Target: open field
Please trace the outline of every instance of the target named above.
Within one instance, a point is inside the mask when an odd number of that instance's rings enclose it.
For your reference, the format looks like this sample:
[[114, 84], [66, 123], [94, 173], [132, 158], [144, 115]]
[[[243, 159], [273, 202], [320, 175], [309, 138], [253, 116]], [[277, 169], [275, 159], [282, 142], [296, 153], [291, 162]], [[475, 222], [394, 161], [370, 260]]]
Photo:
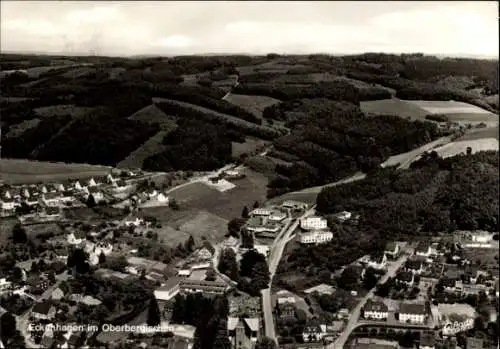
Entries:
[[477, 262], [479, 262], [481, 266], [487, 270], [490, 270], [494, 275], [498, 276], [499, 272], [498, 260], [499, 256], [499, 252], [498, 248], [464, 248], [465, 257], [471, 261], [472, 265], [476, 265]]
[[[179, 204], [181, 211], [188, 210], [192, 210], [199, 211], [203, 210], [227, 220], [240, 216], [244, 206], [252, 206], [255, 201], [262, 202], [266, 200], [267, 188], [268, 179], [263, 175], [252, 170], [246, 168], [240, 171], [245, 174], [246, 178], [229, 181], [237, 186], [225, 192], [219, 192], [218, 190], [210, 188], [202, 183], [194, 183], [183, 187], [168, 194], [170, 198], [174, 198]], [[165, 208], [147, 208], [144, 212], [154, 212], [171, 211], [171, 209]]]
[[57, 105], [34, 108], [34, 112], [42, 118], [47, 117], [70, 115], [74, 118], [82, 117], [86, 115], [91, 112], [95, 108], [87, 107], [83, 107], [72, 105], [71, 104], [67, 105], [61, 104], [62, 105]]
[[363, 112], [368, 114], [383, 115], [397, 115], [403, 118], [409, 118], [413, 120], [424, 120], [426, 115], [430, 114], [429, 113], [415, 104], [409, 103], [406, 101], [394, 98], [395, 99], [390, 99], [371, 101], [362, 101], [360, 105]]
[[175, 122], [175, 117], [166, 114], [155, 105], [152, 104], [143, 108], [131, 115], [128, 119], [132, 120], [136, 120], [146, 122], [156, 122], [162, 125], [165, 123], [167, 124], [171, 124]]
[[150, 138], [141, 146], [128, 155], [126, 158], [117, 164], [117, 168], [127, 168], [131, 169], [136, 168], [142, 168], [144, 160], [150, 156], [157, 154], [165, 150], [166, 146], [162, 142], [165, 136], [177, 126], [173, 123], [171, 130], [164, 129], [158, 132]]
[[492, 113], [481, 108], [467, 103], [455, 101], [438, 101], [416, 100], [410, 100], [406, 102], [414, 105], [421, 108], [429, 114], [458, 114], [462, 113], [481, 114], [492, 114]]
[[247, 154], [255, 152], [256, 150], [265, 146], [270, 143], [263, 140], [257, 138], [251, 137], [246, 137], [245, 142], [243, 143], [232, 142], [232, 155], [233, 157], [237, 157], [244, 153]]
[[472, 130], [463, 136], [457, 139], [456, 141], [475, 140], [485, 138], [494, 138], [499, 139], [499, 129], [498, 125], [495, 127], [491, 127], [479, 129]]
[[14, 218], [10, 218], [6, 219], [0, 219], [0, 251], [5, 251], [5, 245], [8, 241], [9, 239], [12, 235], [12, 231], [15, 225], [18, 221]]
[[498, 139], [494, 138], [480, 138], [482, 139], [469, 140], [465, 140], [456, 142], [452, 142], [440, 147], [434, 150], [443, 158], [454, 156], [462, 153], [465, 154], [468, 147], [472, 147], [472, 153], [489, 150], [499, 150], [499, 143]]
[[230, 103], [238, 106], [250, 112], [256, 116], [261, 117], [264, 110], [267, 107], [280, 103], [280, 100], [273, 98], [265, 96], [257, 96], [237, 94], [230, 93], [223, 98]]
[[110, 172], [111, 167], [106, 166], [82, 164], [72, 164], [45, 162], [18, 159], [0, 159], [0, 181], [7, 183], [35, 183], [45, 181], [53, 181], [105, 175]]
[[38, 118], [34, 118], [36, 119], [32, 119], [26, 120], [18, 124], [11, 126], [8, 133], [5, 136], [6, 138], [17, 137], [29, 129], [36, 127], [40, 122], [41, 120]]

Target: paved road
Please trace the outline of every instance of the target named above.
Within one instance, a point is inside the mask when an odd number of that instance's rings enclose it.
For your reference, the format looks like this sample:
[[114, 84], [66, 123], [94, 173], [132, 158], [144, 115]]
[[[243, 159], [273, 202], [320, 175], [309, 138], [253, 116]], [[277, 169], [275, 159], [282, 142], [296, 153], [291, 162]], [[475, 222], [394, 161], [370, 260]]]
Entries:
[[272, 302], [271, 295], [271, 290], [272, 280], [279, 264], [285, 247], [291, 236], [296, 229], [300, 222], [300, 219], [314, 214], [315, 210], [315, 206], [314, 206], [303, 214], [303, 215], [292, 222], [288, 222], [278, 235], [271, 246], [268, 261], [270, 277], [269, 287], [261, 291], [262, 299], [262, 309], [264, 314], [265, 334], [268, 337], [273, 339], [277, 342], [274, 323]]
[[[353, 330], [357, 325], [361, 310], [365, 304], [367, 300], [374, 296], [375, 288], [373, 288], [363, 297], [357, 305], [352, 311], [349, 319], [345, 329], [335, 341], [327, 346], [326, 345], [326, 349], [343, 349], [346, 341]], [[394, 276], [399, 268], [405, 263], [412, 251], [411, 249], [408, 249], [406, 253], [393, 263], [390, 264], [386, 273], [381, 279], [378, 283], [385, 283], [389, 278]]]

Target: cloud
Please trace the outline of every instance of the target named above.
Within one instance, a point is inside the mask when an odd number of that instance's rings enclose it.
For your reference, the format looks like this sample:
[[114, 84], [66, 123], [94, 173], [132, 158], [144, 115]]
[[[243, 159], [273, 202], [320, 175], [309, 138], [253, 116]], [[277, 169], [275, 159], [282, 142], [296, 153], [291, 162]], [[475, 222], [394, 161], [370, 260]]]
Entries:
[[223, 1], [203, 2], [190, 1], [180, 2], [129, 1], [125, 2], [55, 2], [1, 1], [1, 50], [62, 52], [69, 42], [77, 51], [85, 53], [98, 47], [101, 54], [122, 55], [149, 54], [182, 54], [219, 52], [250, 53], [311, 53], [315, 52], [350, 53], [371, 51], [498, 55], [498, 30], [497, 5], [493, 2], [301, 2], [227, 2]]

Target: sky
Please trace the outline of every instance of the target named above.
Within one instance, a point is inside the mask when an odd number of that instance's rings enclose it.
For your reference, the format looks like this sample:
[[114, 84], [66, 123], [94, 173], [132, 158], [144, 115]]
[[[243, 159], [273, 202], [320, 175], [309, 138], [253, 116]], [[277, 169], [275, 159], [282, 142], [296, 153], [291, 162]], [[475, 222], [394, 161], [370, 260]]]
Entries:
[[498, 22], [498, 4], [494, 1], [428, 1], [369, 2], [359, 1], [292, 1], [243, 1], [120, 1], [23, 1], [1, 0], [0, 5], [0, 52], [23, 52], [110, 55], [114, 56], [202, 54], [265, 54], [269, 53], [292, 54], [324, 53], [335, 54], [346, 54], [368, 52], [411, 53], [417, 52], [429, 54], [498, 57], [499, 45]]

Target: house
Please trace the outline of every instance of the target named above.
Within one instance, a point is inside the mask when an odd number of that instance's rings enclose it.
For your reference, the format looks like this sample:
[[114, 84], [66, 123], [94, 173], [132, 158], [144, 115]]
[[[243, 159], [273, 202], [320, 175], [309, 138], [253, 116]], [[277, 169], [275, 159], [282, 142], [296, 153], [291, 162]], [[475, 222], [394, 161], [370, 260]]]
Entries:
[[311, 231], [303, 232], [299, 233], [298, 238], [299, 236], [299, 243], [304, 244], [319, 244], [328, 242], [332, 240], [333, 238], [333, 233], [329, 231], [322, 231], [316, 230], [318, 231]]
[[281, 320], [294, 319], [296, 314], [295, 300], [292, 302], [279, 302], [276, 306], [277, 313]]
[[182, 277], [189, 277], [191, 274], [191, 269], [182, 269], [177, 272], [177, 276]]
[[252, 349], [255, 345], [255, 343], [259, 337], [260, 322], [258, 318], [240, 318], [228, 317], [227, 325], [228, 335], [232, 348], [237, 349]]
[[163, 193], [159, 193], [156, 198], [156, 199], [158, 202], [168, 204], [169, 202], [169, 197]]
[[465, 349], [483, 349], [484, 347], [484, 340], [479, 338], [471, 337], [467, 337]]
[[91, 195], [92, 195], [96, 204], [98, 204], [106, 199], [103, 193], [99, 188], [95, 186], [91, 186], [88, 191], [90, 196]]
[[423, 271], [423, 262], [419, 260], [408, 260], [405, 265], [405, 269], [413, 273], [414, 274], [420, 275]]
[[75, 231], [68, 234], [67, 238], [67, 242], [72, 245], [78, 245], [82, 244], [85, 240], [86, 239], [86, 235], [84, 232], [80, 231]]
[[200, 293], [212, 295], [221, 295], [225, 293], [225, 292], [229, 290], [229, 285], [224, 282], [218, 281], [197, 280], [185, 279], [181, 279], [179, 286], [182, 293]]
[[48, 193], [48, 189], [47, 188], [44, 184], [40, 184], [37, 189], [39, 190], [37, 191], [41, 194], [45, 194]]
[[335, 289], [333, 286], [325, 284], [319, 284], [319, 285], [312, 287], [303, 291], [306, 294], [313, 294], [315, 293], [327, 295], [331, 295], [335, 293]]
[[94, 178], [90, 178], [87, 183], [88, 187], [93, 187], [97, 185], [96, 180], [95, 182]]
[[420, 344], [419, 349], [435, 349], [436, 347], [436, 337], [434, 332], [426, 332], [421, 335], [420, 340]]
[[325, 218], [313, 216], [311, 217], [304, 218], [300, 220], [300, 227], [305, 230], [317, 230], [326, 229], [327, 227], [327, 221]]
[[1, 198], [4, 199], [11, 199], [13, 198], [11, 192], [7, 189], [2, 189], [2, 191]]
[[58, 287], [52, 292], [51, 297], [52, 300], [61, 300], [64, 296], [65, 295], [64, 291], [60, 288]]
[[5, 278], [0, 278], [0, 293], [11, 289], [12, 283]]
[[106, 176], [106, 180], [105, 180], [107, 184], [112, 184], [117, 180], [111, 175], [113, 174], [109, 174]]
[[268, 220], [271, 222], [280, 222], [284, 220], [287, 216], [287, 214], [281, 211], [275, 210], [268, 216]]
[[373, 301], [369, 299], [363, 308], [363, 316], [365, 319], [378, 320], [383, 320], [383, 321], [387, 320], [388, 316], [388, 308], [386, 304], [381, 301]]
[[386, 268], [387, 264], [387, 258], [385, 254], [384, 253], [380, 253], [373, 256], [370, 256], [370, 260], [368, 261], [367, 266], [377, 270], [382, 270]]
[[459, 284], [459, 279], [455, 277], [450, 277], [446, 276], [442, 278], [441, 278], [440, 282], [443, 287], [444, 291], [452, 293], [459, 291], [460, 291], [461, 288]]
[[254, 217], [257, 216], [266, 216], [266, 217], [272, 214], [272, 210], [263, 208], [257, 208], [250, 212], [250, 216]]
[[44, 278], [43, 278], [38, 274], [31, 276], [27, 278], [26, 282], [29, 287], [31, 293], [40, 293], [46, 290], [49, 286], [49, 281]]
[[55, 207], [59, 205], [60, 203], [60, 193], [49, 192], [47, 193], [42, 194], [41, 199], [42, 203], [47, 206]]
[[54, 307], [50, 301], [44, 301], [39, 303], [38, 303], [33, 307], [32, 312], [32, 316], [37, 319], [40, 320], [51, 320], [54, 318], [56, 311], [55, 307]]
[[60, 192], [64, 192], [66, 190], [64, 185], [61, 183], [59, 183], [55, 185], [56, 190]]
[[318, 342], [322, 340], [325, 336], [327, 333], [325, 324], [320, 324], [315, 320], [311, 320], [304, 328], [302, 334], [303, 341], [306, 343], [309, 342]]
[[412, 272], [406, 271], [401, 271], [403, 272], [398, 272], [396, 276], [396, 281], [398, 282], [407, 284], [409, 286], [413, 286], [414, 280], [414, 275]]
[[427, 314], [426, 308], [424, 304], [416, 303], [401, 303], [399, 307], [398, 318], [400, 322], [416, 324], [424, 324]]
[[259, 253], [263, 255], [267, 258], [269, 256], [270, 246], [268, 245], [258, 244], [254, 244], [254, 249]]
[[198, 261], [212, 260], [213, 254], [215, 251], [215, 250], [211, 245], [207, 246], [208, 244], [207, 245], [199, 249], [193, 253], [195, 257]]
[[473, 248], [482, 248], [480, 247], [486, 248], [491, 247], [491, 243], [493, 239], [493, 234], [489, 232], [485, 231], [477, 231], [473, 233], [466, 233], [464, 237], [466, 237], [465, 238], [463, 242], [464, 247]]
[[387, 244], [387, 245], [384, 252], [387, 257], [392, 259], [396, 259], [399, 256], [400, 252], [400, 248], [399, 243], [395, 242], [391, 242]]
[[424, 257], [428, 257], [430, 256], [432, 252], [431, 245], [427, 243], [420, 243], [416, 249], [415, 250], [415, 254], [418, 256]]
[[73, 188], [77, 191], [82, 191], [84, 189], [84, 185], [83, 187], [80, 182], [78, 180], [73, 183]]
[[156, 197], [158, 194], [157, 190], [153, 187], [149, 187], [145, 192], [145, 193], [148, 198], [148, 199], [152, 199]]
[[121, 179], [117, 181], [116, 180], [113, 184], [113, 187], [118, 190], [124, 190], [128, 186], [125, 180]]
[[296, 210], [306, 210], [308, 207], [309, 206], [305, 203], [291, 200], [287, 200], [282, 203], [282, 207], [284, 208]]
[[42, 216], [45, 218], [55, 218], [61, 216], [61, 212], [59, 208], [57, 207], [52, 207], [48, 206], [50, 207], [46, 207]]
[[128, 227], [132, 226], [136, 226], [136, 227], [144, 223], [144, 220], [141, 218], [134, 216], [129, 216], [123, 220], [123, 225], [127, 226]]
[[16, 205], [16, 203], [14, 199], [10, 198], [5, 198], [1, 200], [0, 201], [0, 208], [3, 210], [7, 211], [11, 211], [15, 209]]
[[341, 222], [343, 222], [347, 220], [351, 219], [352, 215], [352, 213], [347, 211], [344, 211], [337, 213], [332, 216], [337, 220]]

